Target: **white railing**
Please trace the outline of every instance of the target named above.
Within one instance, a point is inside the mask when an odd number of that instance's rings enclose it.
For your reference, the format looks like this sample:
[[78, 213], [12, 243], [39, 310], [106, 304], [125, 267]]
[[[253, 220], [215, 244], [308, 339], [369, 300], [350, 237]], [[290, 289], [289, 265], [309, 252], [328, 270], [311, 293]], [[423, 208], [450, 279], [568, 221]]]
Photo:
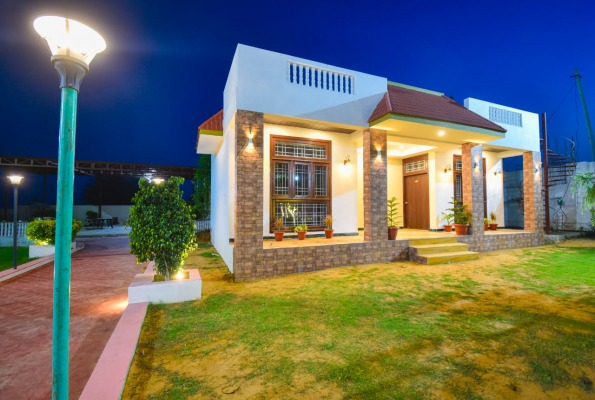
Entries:
[[355, 76], [321, 68], [290, 61], [287, 64], [287, 82], [294, 84], [324, 90], [347, 94], [355, 94]]
[[207, 219], [203, 220], [196, 220], [195, 223], [195, 231], [198, 232], [209, 231], [210, 229], [210, 219]]
[[[0, 237], [13, 237], [13, 222], [2, 222], [0, 225]], [[25, 237], [26, 231], [29, 222], [17, 222], [17, 237]]]

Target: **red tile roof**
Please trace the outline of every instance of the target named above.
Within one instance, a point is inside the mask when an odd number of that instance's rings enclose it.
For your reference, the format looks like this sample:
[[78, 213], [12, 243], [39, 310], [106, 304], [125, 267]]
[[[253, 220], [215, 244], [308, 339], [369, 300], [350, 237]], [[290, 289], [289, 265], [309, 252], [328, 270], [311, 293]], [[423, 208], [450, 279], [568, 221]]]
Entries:
[[504, 128], [473, 112], [451, 99], [443, 95], [437, 95], [403, 87], [394, 85], [388, 85], [388, 89], [383, 98], [376, 107], [369, 119], [368, 122], [375, 120], [389, 113], [392, 113], [416, 117], [435, 120], [459, 124], [502, 132], [507, 132]]
[[221, 110], [210, 118], [201, 124], [198, 129], [202, 130], [223, 131], [223, 110]]

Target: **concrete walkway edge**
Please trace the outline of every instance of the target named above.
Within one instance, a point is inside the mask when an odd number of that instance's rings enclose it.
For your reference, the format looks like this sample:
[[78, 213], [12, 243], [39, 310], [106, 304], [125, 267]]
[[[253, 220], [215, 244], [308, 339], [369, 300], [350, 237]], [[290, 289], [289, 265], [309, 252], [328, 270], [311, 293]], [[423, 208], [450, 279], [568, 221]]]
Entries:
[[86, 400], [120, 399], [125, 385], [129, 369], [132, 362], [148, 306], [147, 302], [141, 303], [129, 304], [120, 319], [100, 357], [79, 399]]

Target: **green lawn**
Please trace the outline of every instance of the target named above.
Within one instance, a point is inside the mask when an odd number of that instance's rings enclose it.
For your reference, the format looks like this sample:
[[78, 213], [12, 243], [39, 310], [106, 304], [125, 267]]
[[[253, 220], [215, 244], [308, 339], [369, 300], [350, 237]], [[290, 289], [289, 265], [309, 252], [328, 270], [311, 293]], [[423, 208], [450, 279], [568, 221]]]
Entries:
[[479, 261], [430, 267], [404, 262], [348, 267], [248, 283], [232, 283], [220, 259], [211, 255], [215, 250], [203, 246], [189, 257], [186, 268], [199, 267], [203, 280], [203, 301], [150, 306], [123, 397], [128, 399], [245, 398], [413, 399], [422, 398], [485, 399], [494, 398], [593, 398], [595, 340], [595, 247], [550, 247], [483, 254]]
[[[13, 247], [0, 247], [0, 271], [2, 271], [13, 267]], [[28, 256], [29, 248], [27, 247], [17, 247], [17, 265], [19, 265], [31, 261]]]

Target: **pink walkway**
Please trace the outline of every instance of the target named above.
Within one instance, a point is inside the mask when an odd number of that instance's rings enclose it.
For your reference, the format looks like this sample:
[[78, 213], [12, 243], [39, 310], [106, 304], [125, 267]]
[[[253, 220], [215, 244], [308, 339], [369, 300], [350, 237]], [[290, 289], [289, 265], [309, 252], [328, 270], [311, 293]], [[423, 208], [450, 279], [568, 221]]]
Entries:
[[[71, 293], [70, 398], [78, 399], [102, 351], [126, 306], [127, 288], [135, 275], [141, 271], [141, 266], [135, 264], [134, 256], [129, 254], [128, 238], [116, 237], [76, 239], [85, 243], [85, 249], [73, 255]], [[2, 341], [0, 360], [0, 399], [51, 399], [51, 356], [53, 273], [52, 263], [0, 284], [0, 337]]]

